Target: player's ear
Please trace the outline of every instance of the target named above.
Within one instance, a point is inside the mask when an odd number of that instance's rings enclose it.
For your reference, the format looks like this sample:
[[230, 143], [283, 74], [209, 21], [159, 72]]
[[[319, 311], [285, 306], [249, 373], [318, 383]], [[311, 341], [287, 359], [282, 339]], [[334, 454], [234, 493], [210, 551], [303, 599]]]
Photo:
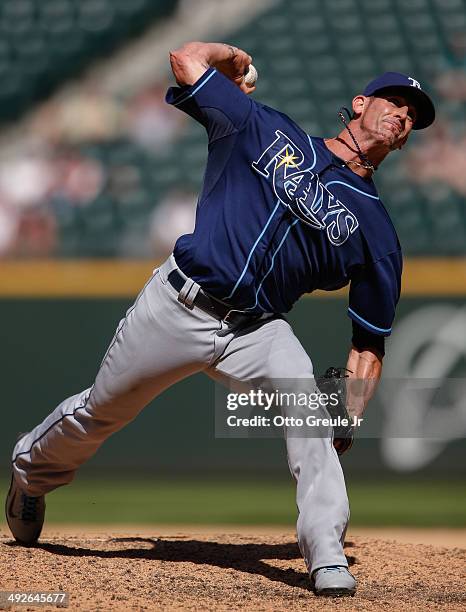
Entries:
[[367, 97], [366, 97], [362, 95], [358, 95], [353, 98], [352, 103], [352, 109], [354, 114], [354, 118], [357, 119], [361, 114], [364, 108]]

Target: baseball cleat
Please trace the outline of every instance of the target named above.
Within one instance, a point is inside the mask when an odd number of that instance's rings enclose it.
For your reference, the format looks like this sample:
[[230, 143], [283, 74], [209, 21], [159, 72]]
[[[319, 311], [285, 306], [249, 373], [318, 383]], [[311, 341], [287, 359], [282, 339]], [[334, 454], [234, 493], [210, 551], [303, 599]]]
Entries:
[[6, 500], [5, 511], [8, 525], [16, 541], [23, 545], [30, 546], [36, 543], [42, 530], [45, 516], [45, 496], [33, 497], [28, 495], [18, 487], [13, 475], [10, 487]]
[[315, 571], [312, 578], [314, 587], [315, 594], [319, 596], [332, 596], [336, 597], [347, 596], [354, 596], [356, 589], [356, 580], [345, 566], [333, 566], [321, 568]]

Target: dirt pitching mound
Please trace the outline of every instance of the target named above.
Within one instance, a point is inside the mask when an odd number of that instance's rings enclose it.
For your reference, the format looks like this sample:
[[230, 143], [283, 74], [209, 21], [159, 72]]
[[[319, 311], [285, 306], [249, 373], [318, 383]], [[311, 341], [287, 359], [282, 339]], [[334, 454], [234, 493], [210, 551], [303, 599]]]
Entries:
[[[250, 532], [226, 533], [200, 530], [182, 531], [145, 528], [136, 534], [133, 530], [114, 532], [111, 527], [98, 533], [86, 533], [82, 526], [71, 535], [68, 530], [48, 530], [41, 544], [34, 548], [24, 548], [14, 544], [4, 528], [0, 533], [0, 591], [69, 591], [71, 610], [216, 610], [285, 611], [322, 610], [356, 611], [466, 610], [466, 595], [464, 585], [464, 569], [466, 565], [466, 549], [410, 544], [350, 534], [345, 549], [351, 569], [360, 585], [354, 598], [317, 598], [309, 588], [308, 577], [292, 532]], [[48, 610], [55, 609], [28, 605], [10, 609]]]

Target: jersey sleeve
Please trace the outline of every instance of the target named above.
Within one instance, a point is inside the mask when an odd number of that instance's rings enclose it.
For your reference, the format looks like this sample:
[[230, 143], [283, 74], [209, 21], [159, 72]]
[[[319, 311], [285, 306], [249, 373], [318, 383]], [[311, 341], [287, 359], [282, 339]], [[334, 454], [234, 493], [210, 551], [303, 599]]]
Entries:
[[240, 88], [214, 68], [209, 68], [193, 85], [169, 88], [166, 95], [166, 102], [184, 111], [204, 126], [207, 130], [210, 142], [239, 131], [245, 124], [251, 112], [253, 102], [251, 98], [239, 89]]
[[384, 336], [390, 335], [396, 307], [399, 299], [401, 288], [402, 259], [401, 252], [397, 251], [388, 255], [381, 259], [358, 270], [352, 275], [350, 287], [348, 313], [350, 318], [366, 330], [370, 332]]

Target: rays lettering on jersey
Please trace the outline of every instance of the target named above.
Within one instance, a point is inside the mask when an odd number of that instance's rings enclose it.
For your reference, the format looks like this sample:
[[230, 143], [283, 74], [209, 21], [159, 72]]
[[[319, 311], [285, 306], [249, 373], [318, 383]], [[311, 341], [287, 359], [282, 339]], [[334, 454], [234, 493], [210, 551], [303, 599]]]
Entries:
[[272, 181], [274, 192], [279, 199], [295, 216], [308, 225], [315, 229], [326, 230], [329, 241], [336, 246], [342, 245], [357, 228], [359, 224], [356, 216], [329, 191], [319, 179], [318, 175], [305, 168], [305, 157], [301, 149], [283, 132], [275, 130], [276, 138], [264, 151], [257, 161], [252, 162], [253, 169], [267, 179]]

